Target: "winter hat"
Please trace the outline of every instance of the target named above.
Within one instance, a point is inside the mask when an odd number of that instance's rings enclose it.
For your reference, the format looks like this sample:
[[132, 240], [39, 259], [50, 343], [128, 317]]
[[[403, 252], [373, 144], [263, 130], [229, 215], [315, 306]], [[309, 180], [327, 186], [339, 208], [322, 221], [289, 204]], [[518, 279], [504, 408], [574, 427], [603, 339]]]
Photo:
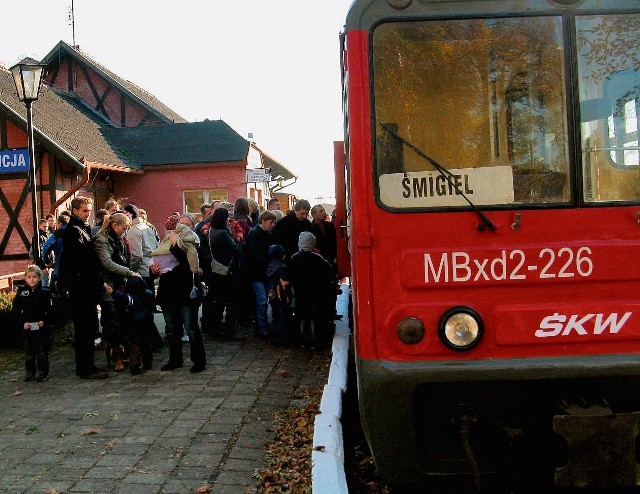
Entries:
[[211, 217], [211, 228], [218, 229], [227, 228], [227, 221], [229, 217], [228, 210], [223, 206], [219, 207], [221, 208], [216, 209], [213, 213]]
[[175, 230], [177, 224], [180, 218], [180, 214], [174, 213], [169, 216], [168, 216], [166, 220], [165, 225], [166, 230]]
[[274, 244], [269, 247], [269, 257], [272, 259], [276, 259], [281, 260], [284, 258], [285, 254], [284, 248], [280, 245], [278, 244]]
[[316, 237], [310, 232], [301, 232], [299, 236], [298, 245], [299, 251], [303, 251], [312, 252], [316, 244]]

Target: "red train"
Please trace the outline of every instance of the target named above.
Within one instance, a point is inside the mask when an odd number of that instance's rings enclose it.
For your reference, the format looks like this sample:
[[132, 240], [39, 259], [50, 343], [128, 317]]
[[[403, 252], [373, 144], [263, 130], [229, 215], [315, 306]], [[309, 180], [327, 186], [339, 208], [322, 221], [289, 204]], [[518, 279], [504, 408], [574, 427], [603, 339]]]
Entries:
[[337, 153], [338, 190], [345, 190], [344, 207], [336, 208], [352, 282], [355, 348], [361, 421], [381, 477], [391, 485], [450, 478], [476, 490], [508, 479], [510, 488], [546, 493], [553, 489], [634, 487], [640, 485], [640, 282], [640, 0], [354, 0], [341, 36], [345, 130], [344, 149]]

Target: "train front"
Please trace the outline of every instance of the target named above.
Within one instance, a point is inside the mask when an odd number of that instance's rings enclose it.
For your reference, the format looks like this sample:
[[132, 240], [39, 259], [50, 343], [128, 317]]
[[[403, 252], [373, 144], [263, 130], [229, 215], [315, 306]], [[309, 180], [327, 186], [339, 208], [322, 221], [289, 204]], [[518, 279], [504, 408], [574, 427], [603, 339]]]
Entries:
[[457, 476], [479, 488], [494, 479], [508, 479], [512, 486], [543, 488], [640, 486], [638, 461], [640, 418], [640, 162], [638, 123], [640, 99], [640, 1], [498, 1], [356, 0], [347, 19], [344, 64], [350, 248], [360, 409], [365, 432], [382, 478], [391, 484]]

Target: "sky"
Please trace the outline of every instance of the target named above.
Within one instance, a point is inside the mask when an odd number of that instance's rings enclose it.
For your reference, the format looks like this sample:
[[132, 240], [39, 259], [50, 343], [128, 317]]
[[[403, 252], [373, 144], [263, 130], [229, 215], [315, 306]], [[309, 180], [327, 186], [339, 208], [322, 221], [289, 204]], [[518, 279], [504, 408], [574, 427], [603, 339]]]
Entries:
[[352, 0], [324, 0], [314, 3], [303, 0], [182, 0], [168, 4], [154, 0], [73, 0], [74, 30], [70, 21], [72, 0], [33, 0], [27, 4], [4, 1], [1, 10], [3, 35], [0, 44], [0, 62], [8, 68], [27, 56], [40, 61], [62, 40], [71, 45], [77, 44], [83, 52], [105, 67], [149, 92], [190, 122], [222, 119], [246, 139], [251, 132], [257, 146], [299, 177], [297, 183], [283, 190], [314, 202], [334, 202], [333, 141], [343, 140], [341, 105], [339, 36]]

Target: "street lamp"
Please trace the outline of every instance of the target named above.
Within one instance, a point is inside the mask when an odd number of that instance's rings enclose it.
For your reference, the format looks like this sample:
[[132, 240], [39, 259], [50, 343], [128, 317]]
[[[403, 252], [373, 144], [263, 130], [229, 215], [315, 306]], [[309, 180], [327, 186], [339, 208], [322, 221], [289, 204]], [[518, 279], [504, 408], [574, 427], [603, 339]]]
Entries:
[[36, 175], [36, 168], [34, 146], [32, 114], [32, 103], [38, 99], [42, 78], [43, 70], [46, 65], [31, 58], [25, 58], [9, 69], [13, 76], [17, 92], [18, 99], [25, 103], [27, 111], [27, 127], [29, 159], [29, 177], [32, 199], [32, 210], [34, 235], [32, 243], [32, 252], [34, 261], [37, 262], [40, 256], [39, 227], [38, 229], [39, 220], [37, 200]]

